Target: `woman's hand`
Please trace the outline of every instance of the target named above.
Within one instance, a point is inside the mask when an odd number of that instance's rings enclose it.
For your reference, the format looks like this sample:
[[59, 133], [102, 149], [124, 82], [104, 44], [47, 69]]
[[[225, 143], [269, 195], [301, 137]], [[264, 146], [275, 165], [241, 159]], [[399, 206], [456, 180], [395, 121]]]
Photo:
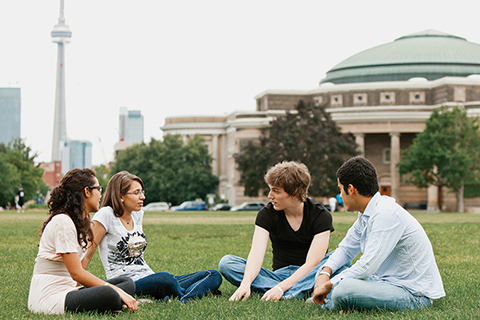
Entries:
[[121, 299], [123, 303], [127, 306], [129, 310], [136, 311], [138, 310], [138, 301], [128, 294], [121, 289], [117, 287], [118, 290], [116, 290], [120, 296]]

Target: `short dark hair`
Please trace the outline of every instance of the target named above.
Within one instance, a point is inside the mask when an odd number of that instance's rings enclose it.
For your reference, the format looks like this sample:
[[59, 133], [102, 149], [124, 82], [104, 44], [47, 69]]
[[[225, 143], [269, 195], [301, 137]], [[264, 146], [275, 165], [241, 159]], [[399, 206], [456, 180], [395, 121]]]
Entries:
[[336, 175], [339, 181], [343, 186], [346, 193], [348, 194], [348, 185], [353, 185], [358, 191], [360, 195], [367, 196], [374, 196], [379, 190], [377, 175], [374, 167], [370, 161], [362, 157], [353, 157], [345, 162], [337, 171]]

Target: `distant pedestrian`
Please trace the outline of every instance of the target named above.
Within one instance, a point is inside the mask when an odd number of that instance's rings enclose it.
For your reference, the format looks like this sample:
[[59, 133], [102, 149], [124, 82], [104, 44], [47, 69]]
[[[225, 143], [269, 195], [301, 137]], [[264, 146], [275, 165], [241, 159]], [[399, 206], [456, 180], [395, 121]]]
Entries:
[[21, 210], [23, 214], [24, 210], [24, 196], [25, 194], [23, 189], [21, 185], [20, 184], [17, 194], [18, 198], [18, 202], [17, 211], [19, 214], [20, 210]]
[[335, 212], [336, 208], [336, 204], [337, 202], [336, 197], [333, 196], [329, 198], [330, 213], [331, 212]]
[[344, 210], [343, 199], [341, 197], [339, 192], [336, 196], [338, 210], [336, 211], [343, 212]]

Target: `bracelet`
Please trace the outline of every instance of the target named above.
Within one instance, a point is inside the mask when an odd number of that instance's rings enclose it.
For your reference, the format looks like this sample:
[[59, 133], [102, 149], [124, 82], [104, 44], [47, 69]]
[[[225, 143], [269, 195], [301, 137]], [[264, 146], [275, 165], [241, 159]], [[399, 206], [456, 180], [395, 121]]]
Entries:
[[331, 274], [325, 271], [321, 271], [319, 274], [319, 275], [323, 274], [328, 275], [329, 279], [331, 276]]
[[283, 297], [284, 291], [277, 285], [275, 285], [274, 288], [277, 288], [281, 293]]
[[104, 286], [110, 286], [110, 283], [106, 282], [105, 281]]

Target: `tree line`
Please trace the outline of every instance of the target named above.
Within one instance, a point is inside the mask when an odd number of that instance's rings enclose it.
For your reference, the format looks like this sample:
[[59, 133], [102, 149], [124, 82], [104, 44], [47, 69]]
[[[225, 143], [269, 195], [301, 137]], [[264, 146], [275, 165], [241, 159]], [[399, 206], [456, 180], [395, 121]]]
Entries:
[[[263, 179], [267, 169], [278, 162], [294, 160], [306, 164], [311, 173], [312, 181], [309, 193], [313, 196], [331, 196], [337, 193], [336, 169], [347, 159], [357, 154], [355, 142], [351, 134], [342, 134], [326, 109], [300, 100], [294, 108], [274, 118], [258, 139], [243, 142], [235, 158], [240, 175], [239, 185], [244, 186], [246, 196], [266, 195], [268, 189]], [[465, 108], [444, 106], [433, 111], [431, 117], [426, 121], [424, 131], [416, 135], [410, 147], [402, 151], [401, 161], [397, 165], [404, 182], [422, 188], [431, 186], [446, 187], [457, 196], [457, 211], [464, 212], [464, 198], [480, 196], [480, 138], [478, 117], [469, 117]], [[179, 135], [166, 135], [162, 141], [152, 139], [149, 144], [141, 143], [120, 151], [110, 169], [103, 165], [95, 167], [100, 184], [105, 187], [110, 177], [117, 172], [126, 170], [142, 178], [147, 192], [146, 202], [166, 201], [174, 204], [198, 198], [206, 199], [207, 194], [215, 193], [218, 185], [218, 178], [212, 174], [212, 159], [202, 137], [198, 135], [192, 137], [185, 143]], [[4, 206], [13, 200], [20, 184], [24, 188], [26, 201], [34, 199], [36, 195], [45, 196], [49, 189], [42, 177], [44, 172], [35, 162], [36, 155], [20, 138], [6, 145], [0, 143], [0, 205]]]
[[212, 159], [202, 137], [198, 135], [193, 136], [185, 144], [179, 135], [166, 135], [162, 141], [151, 139], [149, 144], [141, 143], [120, 151], [117, 155], [116, 159], [111, 168], [109, 177], [118, 172], [125, 170], [140, 177], [145, 184], [146, 196], [145, 203], [163, 201], [170, 202], [174, 205], [186, 200], [205, 199], [207, 194], [215, 193], [218, 183], [218, 178], [212, 174]]
[[45, 197], [49, 189], [43, 178], [43, 169], [39, 168], [38, 164], [35, 164], [35, 159], [39, 154], [32, 152], [31, 148], [25, 144], [24, 140], [20, 139], [15, 139], [7, 144], [0, 144], [0, 206], [5, 207], [9, 203], [14, 206], [14, 200], [20, 184], [25, 192], [24, 201], [26, 202], [36, 198], [36, 196]]

